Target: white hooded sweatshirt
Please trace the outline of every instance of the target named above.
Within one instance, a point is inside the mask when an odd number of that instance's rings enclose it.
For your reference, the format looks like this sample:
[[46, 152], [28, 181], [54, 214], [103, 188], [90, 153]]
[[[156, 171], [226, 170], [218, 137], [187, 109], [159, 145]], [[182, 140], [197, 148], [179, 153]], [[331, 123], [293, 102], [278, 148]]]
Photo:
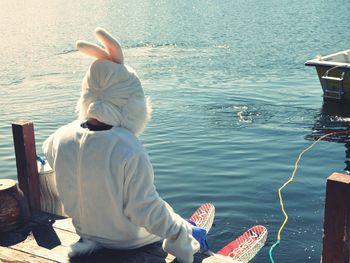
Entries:
[[192, 230], [188, 223], [175, 213], [167, 203], [159, 197], [154, 185], [154, 173], [148, 156], [143, 146], [133, 134], [125, 128], [117, 127], [102, 131], [91, 131], [81, 127], [80, 121], [74, 121], [58, 130], [47, 139], [43, 146], [43, 150], [49, 163], [55, 171], [58, 191], [64, 205], [65, 211], [72, 219], [77, 232], [82, 237], [95, 241], [108, 248], [130, 249], [139, 247], [164, 239], [163, 246], [164, 250], [175, 255], [182, 262], [192, 262], [194, 253], [199, 250], [199, 244], [192, 236]]
[[[94, 241], [107, 248], [130, 249], [137, 248], [164, 239], [163, 246], [164, 250], [176, 256], [180, 262], [189, 263], [193, 262], [193, 254], [199, 250], [200, 246], [196, 239], [192, 235], [192, 228], [187, 222], [174, 212], [170, 206], [159, 197], [154, 185], [154, 173], [148, 155], [146, 151], [136, 136], [142, 132], [150, 117], [151, 108], [145, 96], [137, 74], [130, 67], [105, 60], [96, 60], [89, 69], [83, 81], [80, 99], [78, 103], [79, 119], [60, 128], [44, 142], [43, 150], [50, 165], [55, 171], [57, 188], [66, 212], [72, 219], [77, 232], [82, 237]], [[113, 127], [109, 129], [100, 131], [92, 131], [80, 125], [88, 118], [94, 118]]]

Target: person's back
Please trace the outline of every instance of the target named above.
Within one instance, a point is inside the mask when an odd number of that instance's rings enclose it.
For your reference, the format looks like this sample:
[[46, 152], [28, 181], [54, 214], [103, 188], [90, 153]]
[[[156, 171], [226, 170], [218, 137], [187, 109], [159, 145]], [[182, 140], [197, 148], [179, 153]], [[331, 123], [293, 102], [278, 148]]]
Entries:
[[[82, 127], [78, 120], [58, 130], [53, 140], [47, 140], [44, 146], [44, 150], [50, 163], [54, 163], [54, 167], [57, 177], [57, 186], [67, 214], [73, 218], [73, 223], [79, 235], [84, 238], [92, 238], [104, 246], [114, 248], [130, 248], [139, 247], [162, 239], [150, 233], [145, 229], [132, 223], [127, 215], [140, 217], [146, 221], [145, 214], [133, 215], [132, 209], [133, 202], [139, 202], [133, 197], [142, 186], [142, 192], [151, 195], [149, 201], [155, 202], [158, 197], [155, 192], [150, 176], [153, 172], [144, 148], [133, 134], [124, 128], [116, 127], [101, 131], [92, 131]], [[142, 170], [129, 174], [127, 169], [137, 162], [142, 162]], [[51, 159], [50, 153], [55, 152], [56, 159]], [[132, 189], [131, 193], [126, 189]]]
[[78, 103], [79, 119], [60, 128], [45, 141], [43, 150], [49, 163], [56, 173], [57, 189], [65, 207], [65, 211], [72, 219], [77, 232], [84, 240], [73, 247], [73, 254], [89, 252], [96, 247], [121, 248], [129, 249], [141, 247], [163, 239], [163, 250], [176, 255], [179, 261], [188, 263], [193, 261], [193, 254], [199, 250], [200, 244], [192, 235], [192, 226], [173, 211], [169, 205], [159, 197], [154, 185], [154, 173], [146, 151], [136, 136], [141, 134], [150, 118], [151, 108], [149, 101], [145, 96], [137, 74], [130, 68], [123, 64], [124, 58], [119, 43], [104, 30], [98, 29], [95, 33], [107, 50], [86, 42], [79, 42], [78, 47], [81, 51], [98, 58], [92, 64], [83, 80], [81, 95]]

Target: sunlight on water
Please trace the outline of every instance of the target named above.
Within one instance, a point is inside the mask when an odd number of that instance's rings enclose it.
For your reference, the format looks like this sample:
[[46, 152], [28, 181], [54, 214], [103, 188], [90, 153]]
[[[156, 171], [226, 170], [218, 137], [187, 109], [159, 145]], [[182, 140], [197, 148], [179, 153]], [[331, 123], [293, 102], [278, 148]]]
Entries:
[[[315, 0], [304, 2], [276, 1], [167, 1], [65, 1], [14, 0], [1, 3], [0, 80], [0, 178], [16, 178], [16, 169], [10, 124], [17, 119], [28, 119], [34, 121], [38, 154], [45, 138], [62, 125], [75, 119], [75, 105], [79, 96], [81, 81], [92, 60], [80, 54], [75, 47], [75, 40], [82, 39], [95, 42], [93, 31], [96, 26], [103, 26], [116, 35], [124, 47], [126, 63], [135, 68], [141, 78], [146, 94], [152, 98], [154, 109], [153, 117], [141, 139], [149, 152], [156, 175], [156, 184], [159, 192], [182, 216], [189, 216], [195, 207], [204, 202], [214, 202], [217, 211], [216, 224], [208, 238], [212, 249], [216, 250], [254, 224], [266, 225], [270, 233], [268, 244], [252, 262], [269, 262], [267, 252], [274, 241], [282, 218], [277, 197], [277, 190], [291, 174], [296, 157], [313, 139], [329, 130], [349, 128], [350, 112], [322, 104], [321, 88], [314, 69], [305, 67], [303, 62], [318, 55], [349, 49], [350, 30], [345, 26], [350, 23], [350, 4], [340, 0], [321, 4]], [[275, 251], [276, 262], [320, 262], [325, 181], [332, 172], [344, 169], [349, 161], [348, 138], [333, 137], [327, 142], [321, 142], [304, 157], [295, 182], [286, 189], [285, 200], [290, 220], [283, 234], [281, 245]]]

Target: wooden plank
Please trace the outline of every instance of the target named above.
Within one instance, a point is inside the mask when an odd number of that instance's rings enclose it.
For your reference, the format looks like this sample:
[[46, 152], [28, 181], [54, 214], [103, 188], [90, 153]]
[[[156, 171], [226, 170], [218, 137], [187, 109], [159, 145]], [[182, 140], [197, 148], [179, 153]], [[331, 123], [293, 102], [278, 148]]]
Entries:
[[[6, 248], [0, 246], [0, 259], [7, 263], [16, 259], [16, 262], [20, 262], [24, 263], [29, 262], [39, 263], [46, 262], [65, 262], [69, 261], [67, 256], [70, 245], [78, 241], [79, 237], [75, 232], [70, 218], [56, 220], [52, 226], [50, 223], [56, 216], [44, 213], [35, 213], [33, 216], [33, 222], [39, 224], [33, 227], [32, 232], [25, 241]], [[137, 263], [165, 263], [176, 262], [175, 257], [163, 251], [161, 247], [161, 243], [157, 243], [142, 248], [131, 250], [119, 250], [103, 249], [89, 256], [76, 257], [69, 262], [84, 263], [88, 262], [92, 263], [109, 262], [114, 263], [117, 258], [118, 262]], [[219, 261], [215, 258], [209, 258], [204, 261], [202, 260], [208, 256], [201, 254], [196, 254], [194, 262], [218, 263]]]
[[[0, 257], [0, 259], [12, 260], [11, 256], [8, 256], [13, 252], [19, 254], [19, 262], [68, 262], [67, 254], [69, 245], [76, 242], [79, 238], [76, 234], [60, 229], [55, 229], [55, 231], [59, 237], [61, 244], [49, 249], [38, 245], [34, 235], [30, 235], [25, 241], [10, 247], [6, 250], [3, 257]], [[118, 262], [137, 263], [165, 263], [176, 262], [174, 256], [166, 253], [161, 249], [161, 244], [157, 245], [151, 245], [148, 247], [132, 250], [116, 250], [104, 249], [89, 256], [75, 257], [71, 262], [89, 262], [93, 263], [108, 262], [114, 263], [117, 257]], [[195, 257], [194, 263], [204, 262], [209, 263], [217, 263], [221, 261], [213, 257], [205, 259], [208, 256], [201, 254], [197, 254]], [[36, 258], [36, 261], [30, 259]], [[10, 253], [8, 249], [12, 249]], [[0, 250], [1, 253], [4, 250]]]
[[[66, 218], [64, 219], [56, 220], [54, 224], [53, 225], [56, 230], [59, 234], [60, 237], [62, 238], [61, 241], [68, 242], [68, 244], [71, 239], [69, 237], [67, 241], [67, 234], [62, 234], [64, 233], [60, 231], [67, 231], [73, 233], [75, 233], [75, 229], [72, 223], [72, 219], [70, 218]], [[151, 259], [155, 260], [155, 258], [160, 259], [161, 257], [164, 261], [164, 258], [165, 252], [156, 254], [155, 251], [151, 251], [150, 253], [146, 251], [145, 250], [146, 255], [149, 255], [145, 257], [150, 259], [147, 260], [151, 260]], [[168, 263], [174, 262], [175, 258], [176, 257], [170, 254], [167, 254], [165, 258], [165, 262]], [[75, 242], [79, 240], [79, 236], [77, 235], [76, 234]], [[139, 257], [138, 262], [143, 262]], [[68, 245], [66, 242], [64, 245]]]
[[29, 121], [22, 120], [16, 122], [12, 124], [12, 128], [14, 144], [16, 160], [17, 170], [17, 175], [19, 183], [19, 187], [23, 192], [28, 201], [30, 209], [34, 211], [39, 211], [41, 207], [40, 204], [40, 185], [37, 165], [36, 158], [36, 153], [34, 131], [33, 123]]
[[[222, 263], [226, 261], [224, 261], [218, 257], [212, 256], [204, 258], [200, 261], [197, 262], [208, 263]], [[235, 262], [234, 260], [233, 263]]]
[[72, 223], [72, 219], [70, 218], [64, 218], [66, 219], [62, 219], [56, 220], [54, 224], [53, 223], [54, 228], [68, 231], [74, 233], [76, 232], [74, 227]]
[[46, 258], [38, 257], [38, 256], [31, 254], [30, 254], [10, 248], [0, 246], [0, 262], [5, 263], [53, 263], [58, 261], [55, 261], [49, 260]]
[[[47, 233], [44, 236], [43, 243], [45, 247], [45, 238], [47, 241], [47, 245], [50, 241], [53, 245], [55, 243], [54, 241], [55, 239], [57, 244], [59, 243], [63, 246], [67, 247], [73, 244], [79, 240], [81, 238], [76, 233], [72, 233], [72, 232], [55, 228], [56, 229], [46, 230], [42, 231]], [[38, 244], [38, 239], [40, 239], [40, 237], [36, 234], [34, 229], [33, 234]], [[47, 234], [50, 233], [52, 234]]]
[[165, 262], [168, 263], [170, 263], [174, 261], [176, 257], [170, 254], [167, 254], [166, 259], [165, 257]]
[[[79, 240], [79, 236], [76, 234], [68, 231], [57, 229], [56, 228], [53, 233], [51, 231], [43, 229], [42, 233], [38, 232], [38, 228], [34, 228], [32, 233], [28, 236], [26, 240], [22, 242], [12, 246], [10, 248], [26, 253], [34, 255], [54, 261], [59, 262], [66, 262], [69, 246]], [[54, 236], [54, 232], [57, 236]]]
[[62, 245], [67, 247], [77, 242], [80, 238], [80, 236], [75, 233], [73, 233], [69, 231], [59, 229], [55, 228], [55, 231], [59, 237], [60, 240]]
[[[105, 256], [97, 256], [96, 258], [92, 257], [88, 258], [89, 262], [101, 262], [100, 260], [108, 261], [109, 260], [113, 261], [113, 260], [117, 254], [119, 259], [120, 258], [124, 257], [125, 262], [141, 262], [164, 262], [168, 263], [175, 262], [175, 256], [165, 253], [161, 248], [158, 252], [156, 249], [147, 250], [135, 251], [133, 252], [137, 259], [132, 259], [134, 258], [122, 251], [115, 250], [114, 252], [108, 251]], [[67, 246], [72, 243], [73, 238], [63, 231], [75, 233], [75, 230], [71, 218], [56, 220], [53, 225], [55, 228], [62, 242], [62, 245]], [[194, 263], [195, 262], [217, 263], [221, 262], [220, 259], [213, 257], [208, 257], [203, 254], [196, 254]], [[73, 243], [78, 241], [79, 237], [80, 236], [76, 235]], [[112, 256], [108, 256], [109, 253]]]
[[339, 263], [350, 262], [350, 176], [345, 174], [333, 173], [327, 180], [324, 225], [323, 250], [322, 255], [322, 263]]
[[17, 244], [13, 246], [10, 247], [13, 249], [26, 253], [34, 255], [50, 260], [58, 262], [66, 262], [67, 260], [66, 256], [68, 252], [68, 247], [63, 246], [59, 245], [50, 249], [40, 246], [37, 244], [33, 235], [30, 235], [25, 241]]
[[[194, 263], [206, 262], [207, 263], [217, 263], [220, 261], [213, 261], [214, 257], [210, 257], [210, 259], [207, 255], [200, 253], [198, 253], [194, 255]], [[176, 257], [170, 254], [168, 254], [165, 259], [165, 262], [167, 263], [178, 262], [174, 260], [177, 258]], [[205, 260], [207, 261], [204, 261]]]

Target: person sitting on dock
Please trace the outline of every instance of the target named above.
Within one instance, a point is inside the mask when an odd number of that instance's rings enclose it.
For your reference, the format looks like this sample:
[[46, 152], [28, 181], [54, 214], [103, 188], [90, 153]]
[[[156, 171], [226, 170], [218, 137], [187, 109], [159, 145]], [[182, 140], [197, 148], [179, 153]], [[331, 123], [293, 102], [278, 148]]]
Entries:
[[134, 249], [163, 240], [163, 249], [177, 257], [178, 261], [188, 263], [193, 261], [193, 256], [200, 248], [200, 244], [192, 235], [192, 226], [172, 209], [158, 194], [154, 185], [154, 172], [147, 152], [137, 137], [144, 129], [150, 118], [151, 106], [145, 95], [139, 79], [135, 71], [124, 64], [123, 52], [118, 42], [105, 30], [98, 28], [95, 33], [99, 41], [104, 45], [105, 49], [84, 41], [77, 42], [77, 46], [80, 51], [97, 58], [92, 64], [83, 79], [81, 94], [77, 107], [79, 118], [55, 131], [43, 144], [43, 150], [47, 160], [55, 171], [58, 191], [64, 205], [66, 214], [72, 218], [74, 226], [82, 239], [71, 247], [70, 256], [88, 254], [99, 248], [126, 249]]

